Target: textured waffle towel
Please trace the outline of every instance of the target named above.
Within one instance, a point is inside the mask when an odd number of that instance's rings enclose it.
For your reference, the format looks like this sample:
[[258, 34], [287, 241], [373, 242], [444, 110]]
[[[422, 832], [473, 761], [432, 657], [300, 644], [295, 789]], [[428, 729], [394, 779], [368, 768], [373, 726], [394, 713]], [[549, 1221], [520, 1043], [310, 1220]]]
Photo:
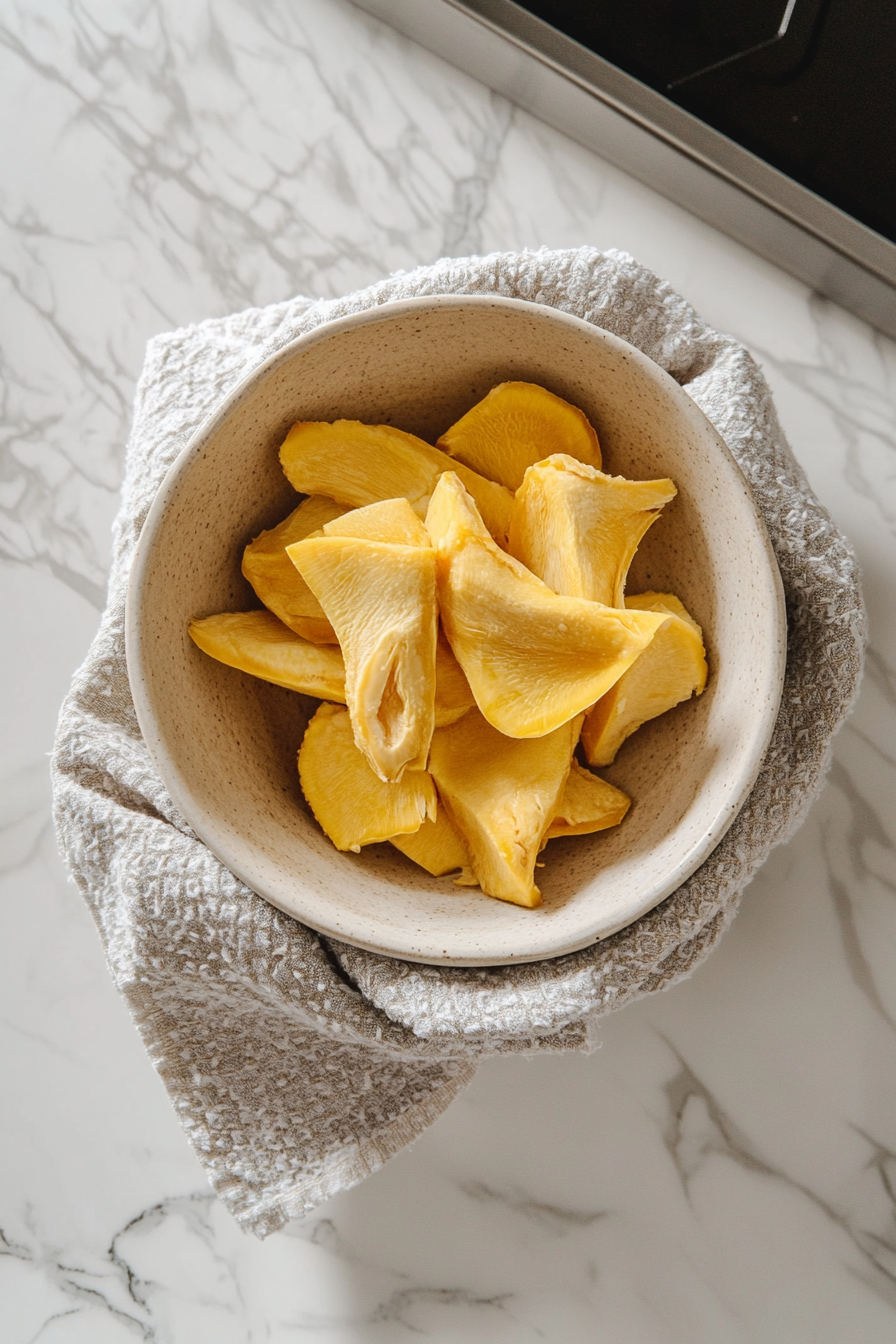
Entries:
[[[137, 395], [106, 611], [97, 637], [61, 711], [53, 767], [59, 844], [98, 924], [112, 973], [214, 1188], [241, 1225], [263, 1236], [377, 1169], [435, 1119], [473, 1075], [477, 1058], [494, 1052], [589, 1049], [589, 1025], [601, 1014], [691, 973], [730, 923], [741, 891], [772, 848], [792, 834], [824, 780], [830, 742], [857, 692], [864, 641], [864, 616], [854, 555], [812, 493], [779, 428], [766, 384], [749, 354], [738, 343], [709, 329], [671, 288], [624, 254], [580, 250], [448, 259], [336, 301], [299, 300], [193, 326], [151, 341]], [[288, 342], [329, 320], [396, 299], [442, 293], [493, 293], [556, 306], [635, 344], [680, 382], [719, 430], [756, 494], [780, 565], [787, 601], [790, 637], [786, 682], [775, 733], [756, 786], [727, 835], [700, 869], [653, 912], [595, 947], [547, 962], [486, 970], [425, 967], [379, 956], [326, 940], [270, 906], [228, 872], [181, 819], [157, 776], [140, 735], [130, 695], [124, 651], [124, 605], [132, 551], [153, 497], [174, 459], [224, 396], [263, 359]]]

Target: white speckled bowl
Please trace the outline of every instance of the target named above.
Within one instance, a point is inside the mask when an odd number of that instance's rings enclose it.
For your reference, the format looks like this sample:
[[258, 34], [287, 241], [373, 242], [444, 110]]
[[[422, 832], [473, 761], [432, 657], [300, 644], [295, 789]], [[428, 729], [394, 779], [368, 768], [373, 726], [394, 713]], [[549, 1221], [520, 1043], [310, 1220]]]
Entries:
[[[288, 346], [245, 380], [186, 448], [168, 475], [145, 524], [134, 561], [127, 606], [127, 658], [141, 731], [172, 797], [196, 833], [231, 870], [268, 901], [321, 932], [375, 951], [431, 963], [489, 965], [540, 959], [579, 949], [625, 926], [657, 905], [700, 865], [725, 833], [753, 784], [775, 723], [785, 664], [786, 627], [780, 578], [763, 522], [732, 455], [702, 413], [672, 378], [626, 342], [552, 308], [502, 298], [447, 296], [388, 304], [324, 326]], [[338, 853], [310, 817], [299, 787], [295, 756], [314, 702], [226, 667], [201, 654], [186, 635], [189, 618], [259, 605], [239, 570], [243, 545], [294, 507], [297, 498], [278, 467], [278, 447], [294, 420], [348, 418], [395, 425], [432, 441], [494, 385], [509, 378], [541, 383], [584, 410], [598, 429], [606, 470], [636, 478], [672, 477], [680, 492], [645, 538], [630, 576], [629, 591], [674, 591], [704, 628], [711, 676], [705, 694], [647, 725], [631, 738], [606, 776], [635, 799], [623, 825], [605, 833], [550, 842], [539, 878], [545, 904], [531, 912], [429, 876], [388, 845], [371, 846], [358, 856]]]

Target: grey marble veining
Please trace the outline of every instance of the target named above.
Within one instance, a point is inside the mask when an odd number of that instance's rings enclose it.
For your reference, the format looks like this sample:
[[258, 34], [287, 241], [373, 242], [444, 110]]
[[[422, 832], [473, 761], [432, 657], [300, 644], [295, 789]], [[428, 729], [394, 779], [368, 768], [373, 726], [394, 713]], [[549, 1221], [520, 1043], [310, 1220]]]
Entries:
[[[65, 2], [0, 4], [0, 556], [3, 614], [0, 797], [0, 1012], [4, 1089], [0, 1162], [2, 1344], [102, 1344], [135, 1339], [191, 1344], [309, 1339], [348, 1344], [422, 1337], [444, 1342], [635, 1341], [639, 1344], [888, 1344], [896, 1335], [896, 975], [896, 346], [621, 173], [339, 0]], [[815, 488], [857, 546], [864, 568], [873, 644], [860, 705], [838, 740], [829, 784], [799, 835], [764, 866], [719, 950], [688, 984], [605, 1020], [594, 1057], [494, 1060], [424, 1138], [369, 1181], [263, 1244], [241, 1235], [211, 1195], [106, 974], [92, 925], [54, 852], [45, 766], [57, 707], [103, 605], [110, 532], [142, 347], [154, 332], [295, 294], [332, 295], [445, 254], [578, 243], [624, 247], [671, 280], [709, 320], [742, 338], [765, 366], [784, 426]]]

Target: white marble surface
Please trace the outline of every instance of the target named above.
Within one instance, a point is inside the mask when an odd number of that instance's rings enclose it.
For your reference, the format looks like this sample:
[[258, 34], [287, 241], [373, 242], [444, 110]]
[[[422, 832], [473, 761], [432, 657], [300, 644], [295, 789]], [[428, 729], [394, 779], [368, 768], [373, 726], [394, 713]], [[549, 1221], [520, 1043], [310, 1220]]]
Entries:
[[[896, 501], [896, 347], [730, 241], [339, 0], [48, 0], [41, 4], [0, 3], [0, 220], [2, 735], [0, 814], [3, 1100], [0, 1106], [0, 1341], [4, 1344], [117, 1344], [134, 1338], [188, 1344], [403, 1341], [655, 1344], [883, 1344], [896, 1338]], [[667, 277], [715, 324], [743, 338], [764, 365], [793, 445], [819, 493], [860, 549], [873, 624], [873, 650], [860, 707], [839, 740], [830, 784], [797, 838], [765, 866], [722, 946], [689, 983], [605, 1021], [602, 1049], [590, 1058], [507, 1059], [485, 1063], [472, 1087], [420, 1141], [365, 1184], [263, 1244], [240, 1233], [212, 1196], [105, 971], [96, 934], [56, 855], [50, 824], [46, 758], [59, 702], [97, 624], [133, 387], [147, 337], [169, 327], [295, 294], [330, 295], [446, 253], [578, 243], [624, 247]]]

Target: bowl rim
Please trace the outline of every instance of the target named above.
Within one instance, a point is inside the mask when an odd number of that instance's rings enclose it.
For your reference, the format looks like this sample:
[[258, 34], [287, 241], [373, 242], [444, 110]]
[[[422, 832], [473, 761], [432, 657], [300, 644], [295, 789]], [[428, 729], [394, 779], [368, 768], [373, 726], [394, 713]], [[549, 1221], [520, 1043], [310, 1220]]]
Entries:
[[[138, 724], [151, 759], [175, 805], [197, 837], [248, 888], [295, 919], [322, 934], [378, 954], [424, 964], [474, 967], [519, 964], [567, 955], [593, 945], [638, 921], [674, 893], [716, 849], [749, 797], [764, 762], [780, 708], [787, 662], [787, 624], [783, 583], [766, 524], [754, 494], [725, 440], [682, 385], [644, 352], [610, 331], [551, 305], [495, 294], [435, 294], [390, 301], [325, 321], [285, 343], [246, 373], [194, 432], [169, 467], [150, 506], [132, 554], [125, 603], [125, 647], [127, 671]], [[768, 668], [768, 688], [752, 750], [740, 772], [738, 789], [730, 792], [724, 809], [664, 877], [653, 885], [631, 917], [576, 937], [554, 938], [542, 950], [498, 956], [457, 955], [439, 951], [435, 941], [425, 955], [419, 950], [385, 945], [375, 937], [356, 936], [285, 907], [247, 872], [218, 829], [215, 817], [194, 795], [167, 746], [154, 711], [143, 660], [142, 605], [155, 539], [180, 481], [236, 407], [257, 383], [299, 351], [348, 329], [390, 320], [422, 308], [474, 307], [523, 308], [539, 318], [569, 325], [617, 348], [678, 397], [686, 417], [711, 432], [735, 470], [734, 477], [753, 516], [767, 556], [774, 597], [774, 664]]]

